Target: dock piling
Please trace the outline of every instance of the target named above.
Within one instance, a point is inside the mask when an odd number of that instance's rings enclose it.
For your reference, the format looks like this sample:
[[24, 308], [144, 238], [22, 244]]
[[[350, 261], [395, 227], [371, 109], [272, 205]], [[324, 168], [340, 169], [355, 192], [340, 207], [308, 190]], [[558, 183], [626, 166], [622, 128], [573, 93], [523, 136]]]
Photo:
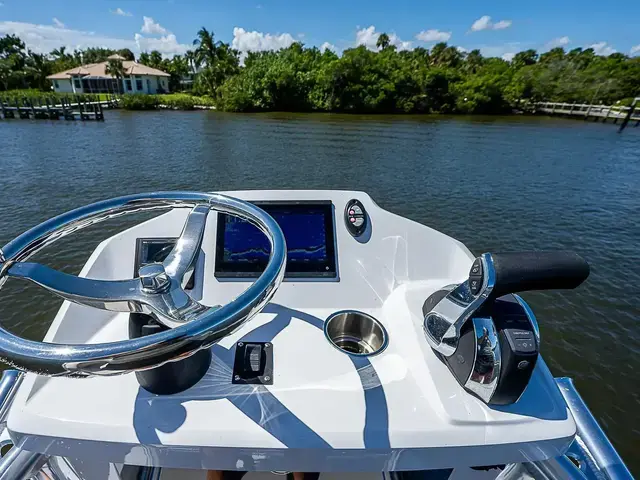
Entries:
[[[635, 110], [637, 104], [640, 100], [640, 97], [634, 99], [631, 105], [628, 110], [626, 115], [618, 131], [619, 133], [623, 131], [626, 127], [628, 123], [631, 119]], [[640, 118], [636, 124], [636, 127], [640, 122]]]

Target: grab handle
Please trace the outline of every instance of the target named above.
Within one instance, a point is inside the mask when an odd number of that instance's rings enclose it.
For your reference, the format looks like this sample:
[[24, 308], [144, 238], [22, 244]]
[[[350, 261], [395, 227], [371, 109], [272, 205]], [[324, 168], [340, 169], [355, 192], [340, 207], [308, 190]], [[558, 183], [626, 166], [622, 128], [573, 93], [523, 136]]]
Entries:
[[586, 280], [590, 272], [589, 264], [580, 256], [574, 252], [560, 251], [531, 251], [527, 252], [497, 253], [491, 254], [495, 276], [494, 285], [491, 294], [493, 298], [512, 293], [535, 290], [570, 289], [576, 288]]

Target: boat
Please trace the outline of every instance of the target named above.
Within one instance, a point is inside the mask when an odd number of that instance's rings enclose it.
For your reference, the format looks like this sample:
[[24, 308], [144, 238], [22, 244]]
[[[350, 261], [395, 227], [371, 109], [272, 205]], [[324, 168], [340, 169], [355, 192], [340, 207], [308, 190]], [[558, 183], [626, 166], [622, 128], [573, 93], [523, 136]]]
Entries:
[[[25, 339], [0, 328], [0, 356], [10, 367], [0, 381], [0, 479], [205, 479], [208, 471], [246, 472], [246, 479], [269, 478], [289, 472], [313, 472], [321, 478], [388, 479], [628, 479], [632, 476], [568, 378], [554, 378], [539, 352], [543, 340], [533, 311], [519, 293], [532, 290], [577, 288], [589, 277], [589, 264], [572, 252], [488, 252], [476, 256], [460, 242], [429, 227], [382, 209], [366, 192], [325, 190], [257, 190], [213, 193], [159, 192], [131, 195], [91, 204], [50, 219], [12, 240], [0, 250], [0, 285], [17, 279], [32, 282], [65, 299], [42, 342]], [[77, 230], [127, 214], [148, 211], [158, 215], [101, 241], [77, 277], [28, 260], [31, 256]]]

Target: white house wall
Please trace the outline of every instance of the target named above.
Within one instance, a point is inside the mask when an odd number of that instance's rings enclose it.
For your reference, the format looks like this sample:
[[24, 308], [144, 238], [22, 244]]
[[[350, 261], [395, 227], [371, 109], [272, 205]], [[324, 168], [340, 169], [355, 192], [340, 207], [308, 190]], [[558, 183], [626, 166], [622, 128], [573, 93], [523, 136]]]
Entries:
[[[168, 77], [161, 77], [153, 75], [131, 75], [133, 76], [128, 76], [123, 79], [123, 90], [125, 94], [156, 94], [161, 86], [165, 93], [169, 91], [168, 84]], [[142, 89], [137, 89], [136, 76], [142, 80]], [[128, 91], [126, 80], [131, 80], [132, 89]]]
[[59, 79], [53, 81], [54, 91], [57, 93], [74, 93], [74, 92], [71, 80], [67, 79]]

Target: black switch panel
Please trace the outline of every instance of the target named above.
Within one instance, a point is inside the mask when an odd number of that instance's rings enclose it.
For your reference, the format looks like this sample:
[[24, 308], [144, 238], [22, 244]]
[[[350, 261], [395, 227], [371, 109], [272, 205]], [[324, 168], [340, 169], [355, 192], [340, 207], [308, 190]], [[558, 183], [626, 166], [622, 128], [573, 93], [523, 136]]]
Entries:
[[232, 384], [250, 384], [273, 385], [273, 345], [268, 342], [237, 342], [233, 370]]
[[473, 295], [477, 295], [480, 291], [482, 287], [483, 283], [483, 272], [482, 263], [480, 258], [476, 258], [471, 267], [469, 274], [469, 287]]
[[363, 234], [366, 230], [368, 218], [366, 212], [362, 203], [356, 199], [352, 199], [346, 204], [344, 215], [345, 222], [347, 229], [352, 236], [357, 237]]
[[506, 329], [503, 330], [510, 345], [513, 350], [518, 353], [533, 353], [537, 350], [533, 332], [532, 331], [516, 329]]

